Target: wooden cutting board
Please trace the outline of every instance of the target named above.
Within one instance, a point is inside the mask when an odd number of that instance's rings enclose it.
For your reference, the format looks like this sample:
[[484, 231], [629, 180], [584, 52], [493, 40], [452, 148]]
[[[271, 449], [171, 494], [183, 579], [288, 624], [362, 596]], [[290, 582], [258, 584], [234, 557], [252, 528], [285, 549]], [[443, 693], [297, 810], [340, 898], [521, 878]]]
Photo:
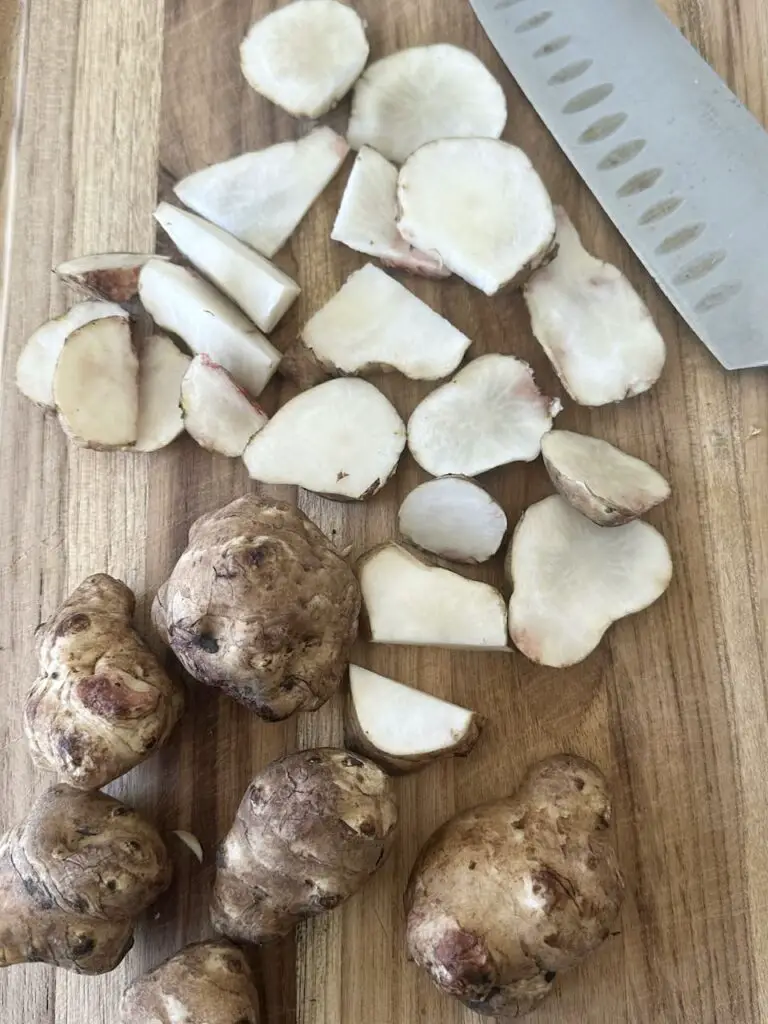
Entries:
[[[569, 671], [542, 669], [515, 655], [452, 653], [359, 646], [362, 663], [478, 709], [490, 722], [474, 755], [399, 782], [403, 832], [392, 859], [361, 895], [255, 958], [269, 1024], [457, 1024], [477, 1019], [435, 992], [403, 956], [402, 888], [417, 850], [432, 830], [458, 808], [512, 791], [529, 761], [554, 751], [573, 750], [599, 761], [615, 785], [616, 835], [629, 892], [617, 931], [588, 965], [559, 980], [556, 994], [531, 1020], [541, 1024], [702, 1024], [768, 1021], [768, 714], [765, 671], [768, 550], [768, 378], [760, 372], [726, 375], [665, 303], [554, 144], [479, 30], [466, 0], [360, 0], [375, 57], [418, 42], [452, 41], [479, 53], [506, 86], [509, 100], [508, 138], [528, 150], [556, 198], [567, 205], [590, 247], [624, 269], [651, 307], [670, 348], [666, 374], [651, 394], [594, 413], [568, 403], [559, 423], [602, 436], [657, 465], [673, 482], [674, 498], [650, 517], [672, 546], [677, 575], [666, 597], [648, 612], [619, 624], [590, 659]], [[2, 396], [0, 400], [0, 826], [10, 826], [48, 781], [31, 767], [21, 729], [21, 699], [35, 672], [33, 629], [85, 575], [104, 570], [126, 580], [139, 595], [139, 623], [146, 627], [149, 601], [180, 553], [192, 520], [252, 488], [241, 462], [210, 456], [186, 439], [151, 457], [78, 451], [67, 443], [56, 422], [19, 397], [13, 386], [15, 359], [26, 335], [68, 301], [49, 269], [65, 257], [113, 248], [143, 250], [156, 242], [151, 211], [174, 179], [196, 168], [307, 130], [248, 89], [238, 70], [237, 45], [251, 21], [271, 5], [263, 0], [28, 0], [21, 15], [16, 0], [0, 0], [0, 154], [6, 156], [3, 270]], [[39, 966], [11, 968], [0, 975], [0, 1019], [7, 1024], [115, 1024], [119, 995], [126, 982], [188, 942], [206, 936], [213, 853], [253, 772], [291, 748], [340, 741], [339, 702], [283, 725], [268, 725], [202, 687], [192, 686], [188, 712], [169, 748], [110, 788], [170, 829], [190, 829], [207, 851], [202, 867], [170, 836], [177, 869], [174, 886], [140, 926], [134, 951], [106, 978], [85, 978]], [[760, 118], [768, 119], [768, 11], [763, 0], [666, 0], [668, 11]], [[409, 280], [407, 285], [475, 339], [475, 352], [508, 351], [531, 361], [545, 390], [560, 391], [534, 340], [519, 295], [489, 299], [456, 280], [441, 284]], [[346, 169], [320, 199], [278, 260], [304, 287], [298, 307], [275, 336], [281, 346], [364, 259], [328, 240]], [[367, 546], [393, 536], [398, 502], [423, 476], [408, 456], [386, 490], [365, 505], [345, 505], [282, 489], [342, 545]], [[514, 521], [526, 506], [550, 490], [540, 466], [514, 465], [483, 478]], [[380, 384], [407, 415], [424, 389], [391, 375]], [[292, 391], [279, 381], [268, 392], [272, 409]], [[498, 561], [476, 575], [502, 584]], [[343, 127], [343, 109], [330, 120]]]

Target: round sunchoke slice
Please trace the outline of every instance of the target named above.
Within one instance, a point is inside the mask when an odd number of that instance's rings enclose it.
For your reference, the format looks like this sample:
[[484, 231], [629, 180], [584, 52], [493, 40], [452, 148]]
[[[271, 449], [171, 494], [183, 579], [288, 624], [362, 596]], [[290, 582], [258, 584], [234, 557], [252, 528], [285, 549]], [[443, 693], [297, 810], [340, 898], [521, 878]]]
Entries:
[[506, 98], [500, 84], [477, 57], [467, 50], [448, 44], [436, 44], [402, 50], [372, 63], [359, 80], [354, 90], [348, 135], [351, 148], [371, 147], [393, 162], [402, 163], [418, 148], [434, 140], [459, 137], [480, 137], [497, 138], [502, 134], [507, 118]]
[[412, 871], [405, 896], [407, 952], [443, 992], [458, 999], [476, 1013], [503, 1019], [514, 1019], [534, 1009], [551, 990], [557, 973], [575, 967], [606, 940], [623, 901], [624, 884], [608, 829], [612, 810], [607, 781], [596, 766], [578, 756], [563, 754], [544, 759], [532, 767], [515, 795], [462, 812], [437, 830], [422, 849]]
[[603, 440], [564, 430], [553, 430], [542, 440], [542, 455], [548, 473], [557, 490], [572, 506], [599, 526], [621, 526], [637, 518], [670, 496], [670, 486], [664, 477], [645, 462], [626, 453]]
[[580, 662], [594, 650], [609, 627], [623, 617], [641, 611], [661, 597], [672, 579], [672, 562], [666, 541], [652, 526], [639, 520], [608, 529], [590, 521], [557, 494], [532, 505], [523, 515], [515, 531], [507, 553], [506, 571], [514, 590], [509, 605], [509, 630], [514, 645], [532, 661], [552, 667], [566, 667]]
[[123, 994], [120, 1019], [123, 1024], [219, 1024], [259, 1024], [258, 996], [250, 966], [242, 950], [225, 940], [212, 940], [189, 945], [132, 983]]
[[346, 95], [362, 72], [369, 56], [369, 47], [362, 20], [352, 7], [333, 0], [293, 0], [293, 2], [265, 16], [254, 24], [243, 41], [240, 52], [243, 74], [252, 88], [296, 117], [318, 117], [328, 112]]
[[530, 273], [550, 258], [555, 240], [555, 214], [549, 194], [526, 154], [516, 147], [497, 139], [479, 138], [456, 139], [444, 138], [421, 147], [405, 162], [399, 174], [398, 197], [401, 213], [398, 229], [405, 240], [420, 249], [435, 254], [447, 268], [491, 297], [508, 285], [521, 284]]
[[170, 884], [173, 868], [158, 830], [135, 811], [99, 791], [85, 792], [59, 784], [45, 791], [33, 804], [26, 818], [0, 840], [0, 967], [27, 962], [43, 962], [84, 974], [101, 974], [116, 968], [132, 945], [135, 920]]
[[512, 356], [489, 354], [471, 361], [450, 381], [434, 390], [416, 407], [408, 423], [408, 446], [416, 461], [429, 473], [435, 476], [457, 475], [472, 477], [509, 462], [535, 460], [540, 454], [542, 437], [552, 428], [552, 419], [560, 411], [560, 402], [543, 397], [535, 383], [532, 370], [526, 363]]
[[169, 337], [157, 333], [144, 340], [139, 359], [139, 403], [138, 436], [132, 452], [154, 452], [172, 443], [184, 430], [180, 399], [182, 381], [191, 361], [190, 357], [179, 349]]
[[341, 749], [323, 748], [298, 752], [271, 763], [253, 779], [239, 807], [234, 824], [219, 848], [211, 909], [212, 922], [217, 931], [237, 941], [261, 944], [286, 934], [299, 922], [337, 907], [356, 892], [382, 864], [393, 843], [397, 821], [397, 805], [393, 783], [380, 768], [368, 760]]
[[472, 480], [457, 476], [447, 476], [422, 483], [408, 494], [400, 506], [398, 523], [400, 532], [405, 539], [422, 549], [441, 557], [455, 561], [473, 564], [485, 562], [498, 551], [507, 530], [507, 517], [498, 502]]
[[248, 495], [197, 521], [190, 531], [189, 544], [166, 583], [159, 590], [152, 607], [153, 623], [188, 673], [201, 682], [220, 689], [270, 722], [284, 719], [299, 710], [317, 710], [340, 686], [357, 632], [361, 595], [354, 573], [325, 536], [302, 512], [288, 504]]
[[24, 726], [33, 760], [39, 769], [55, 772], [61, 780], [83, 789], [98, 789], [137, 766], [167, 741], [184, 708], [183, 688], [166, 674], [159, 661], [133, 627], [134, 595], [125, 584], [103, 573], [89, 577], [77, 587], [52, 618], [40, 627], [37, 635], [40, 672], [24, 703]]

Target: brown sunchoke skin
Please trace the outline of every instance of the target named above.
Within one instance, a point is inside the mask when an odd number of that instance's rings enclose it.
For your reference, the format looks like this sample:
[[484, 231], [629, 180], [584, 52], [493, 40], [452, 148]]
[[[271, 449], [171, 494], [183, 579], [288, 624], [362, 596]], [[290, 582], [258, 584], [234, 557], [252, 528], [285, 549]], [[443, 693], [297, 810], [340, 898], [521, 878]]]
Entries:
[[43, 962], [86, 974], [103, 974], [118, 965], [132, 945], [135, 919], [170, 885], [172, 869], [165, 845], [155, 828], [138, 813], [105, 794], [59, 785], [50, 788], [36, 800], [26, 818], [0, 840], [0, 967], [27, 962]]
[[219, 848], [211, 914], [216, 930], [239, 942], [263, 943], [287, 934], [299, 921], [334, 908], [356, 892], [383, 862], [393, 843], [398, 815], [394, 787], [387, 775], [372, 762], [341, 749], [322, 748], [295, 753], [271, 763], [252, 781], [238, 809], [235, 822]]
[[427, 971], [441, 990], [457, 998], [477, 1013], [513, 1019], [535, 1008], [550, 991], [557, 973], [575, 966], [605, 940], [622, 903], [624, 885], [609, 834], [611, 803], [605, 778], [593, 764], [575, 755], [556, 755], [533, 765], [515, 796], [464, 811], [437, 830], [423, 848], [412, 871], [405, 896], [408, 954]]
[[157, 594], [152, 613], [157, 630], [185, 668], [196, 680], [218, 688], [270, 721], [282, 720], [299, 710], [316, 710], [339, 688], [357, 632], [361, 599], [359, 585], [352, 569], [315, 525], [294, 506], [249, 494], [198, 520], [190, 531], [189, 544], [169, 578]]
[[[182, 1020], [187, 1024], [259, 1024], [258, 995], [246, 957], [238, 947], [224, 940], [192, 944], [136, 980], [126, 989], [122, 999], [120, 1021], [124, 1024], [157, 1024], [161, 1021]], [[168, 1009], [172, 1004], [177, 1017], [171, 1017]]]
[[60, 779], [80, 788], [99, 788], [133, 768], [166, 742], [184, 709], [183, 687], [168, 676], [155, 656], [131, 624], [136, 600], [127, 585], [103, 573], [87, 578], [38, 632], [40, 672], [25, 701], [24, 724], [33, 759], [39, 768], [56, 773]]

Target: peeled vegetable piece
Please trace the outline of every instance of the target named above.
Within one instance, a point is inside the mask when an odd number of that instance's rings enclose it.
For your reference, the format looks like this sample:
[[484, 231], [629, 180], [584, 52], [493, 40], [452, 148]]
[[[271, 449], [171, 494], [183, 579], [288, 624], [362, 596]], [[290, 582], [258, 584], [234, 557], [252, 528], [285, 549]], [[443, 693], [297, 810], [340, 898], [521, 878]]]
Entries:
[[564, 430], [553, 430], [542, 440], [542, 453], [547, 472], [558, 491], [573, 507], [600, 526], [622, 525], [640, 516], [670, 496], [670, 486], [663, 476], [645, 462], [629, 455], [603, 440]]
[[371, 550], [360, 561], [358, 573], [372, 642], [378, 643], [483, 649], [507, 650], [507, 616], [504, 598], [495, 588], [485, 583], [469, 579], [419, 558], [397, 543], [387, 543]]
[[281, 355], [251, 322], [210, 284], [185, 268], [169, 262], [151, 260], [141, 272], [140, 293], [142, 303], [158, 325], [178, 335], [196, 355], [206, 355], [226, 369], [238, 383], [255, 397], [261, 393], [277, 368]]
[[506, 100], [501, 86], [477, 57], [468, 51], [446, 43], [401, 50], [370, 65], [355, 87], [348, 131], [349, 143], [355, 150], [368, 145], [396, 163], [402, 163], [419, 147], [438, 139], [475, 136], [497, 138], [502, 134], [507, 118]]
[[300, 394], [281, 407], [264, 428], [251, 441], [243, 455], [250, 477], [263, 483], [296, 485], [332, 497], [361, 501], [378, 492], [395, 471], [405, 445], [405, 427], [396, 410], [382, 393], [370, 383], [356, 379], [338, 379], [323, 383]]
[[240, 52], [243, 75], [255, 90], [296, 117], [318, 117], [326, 113], [343, 98], [360, 75], [368, 59], [369, 47], [362, 20], [351, 7], [333, 0], [293, 0], [293, 2], [272, 12], [254, 24], [243, 41]]
[[204, 356], [197, 356], [192, 362], [183, 380], [181, 392], [184, 426], [192, 438], [203, 448], [230, 457], [238, 457], [242, 455], [249, 441], [268, 422], [268, 418], [262, 409], [249, 398], [234, 382], [231, 376], [219, 365]]
[[467, 337], [398, 282], [371, 263], [351, 275], [336, 295], [310, 319], [301, 332], [301, 338], [322, 364], [343, 374], [356, 374], [378, 369], [398, 370], [411, 379], [438, 380], [455, 371], [471, 343]]
[[339, 688], [357, 632], [361, 598], [355, 574], [326, 538], [297, 508], [250, 494], [197, 521], [190, 531], [189, 545], [155, 598], [151, 614], [157, 631], [190, 675], [240, 701], [268, 721], [283, 720], [298, 710], [315, 711]]
[[345, 710], [345, 746], [370, 758], [390, 773], [401, 774], [417, 771], [436, 760], [454, 756], [465, 756], [471, 751], [479, 737], [483, 722], [476, 713], [355, 665], [349, 665], [349, 688]]
[[301, 289], [294, 281], [262, 256], [219, 227], [195, 215], [166, 203], [161, 203], [155, 213], [155, 217], [179, 250], [201, 273], [237, 304], [262, 331], [269, 332], [274, 328], [299, 295]]
[[560, 402], [542, 396], [535, 383], [531, 367], [512, 356], [492, 354], [474, 359], [449, 382], [434, 390], [416, 407], [408, 423], [408, 445], [415, 459], [426, 471], [435, 476], [460, 475], [471, 477], [507, 463], [518, 461], [532, 461], [540, 455], [542, 437], [552, 428], [552, 418], [560, 411]]
[[83, 256], [60, 264], [54, 270], [59, 278], [74, 289], [94, 298], [129, 306], [137, 299], [140, 270], [148, 260], [160, 258], [152, 254], [116, 253], [104, 253]]
[[363, 145], [358, 154], [349, 177], [332, 231], [331, 238], [355, 250], [377, 258], [387, 266], [430, 277], [447, 277], [451, 274], [434, 254], [422, 252], [406, 242], [397, 229], [398, 216], [397, 191], [398, 169], [372, 148]]
[[253, 779], [239, 807], [234, 824], [219, 848], [211, 911], [214, 929], [236, 940], [258, 944], [283, 936], [301, 921], [337, 907], [362, 887], [385, 859], [393, 843], [397, 821], [397, 806], [394, 787], [387, 775], [372, 762], [341, 749], [324, 748], [293, 753], [270, 764]]
[[137, 979], [125, 991], [122, 999], [120, 1021], [124, 1024], [220, 1024], [259, 1024], [258, 995], [249, 964], [243, 952], [236, 946], [224, 940], [213, 940], [189, 945], [157, 967]]
[[533, 332], [546, 353], [569, 395], [581, 405], [597, 406], [620, 401], [648, 390], [661, 375], [666, 356], [665, 344], [646, 306], [624, 275], [615, 267], [593, 256], [583, 248], [578, 234], [564, 210], [557, 209], [557, 254], [554, 260], [531, 277], [525, 288], [525, 297], [531, 317]]
[[140, 452], [153, 452], [168, 445], [183, 432], [184, 427], [180, 405], [181, 383], [191, 361], [188, 355], [180, 351], [167, 336], [156, 334], [146, 339], [141, 350], [139, 374], [139, 413], [137, 439], [132, 450]]
[[605, 778], [596, 766], [578, 756], [563, 754], [547, 758], [531, 767], [516, 795], [462, 812], [437, 830], [424, 846], [413, 868], [405, 896], [407, 949], [411, 958], [424, 969], [442, 992], [455, 997], [474, 1012], [504, 1020], [515, 1019], [531, 1011], [551, 992], [557, 973], [575, 967], [607, 939], [623, 900], [624, 885], [608, 830], [613, 809]]
[[443, 139], [427, 144], [411, 155], [401, 169], [398, 184], [398, 199], [401, 211], [398, 228], [405, 241], [436, 256], [446, 268], [492, 297], [505, 286], [521, 283], [527, 275], [549, 259], [555, 239], [555, 215], [549, 195], [525, 152], [497, 139], [473, 138], [469, 139]]
[[409, 493], [400, 507], [398, 523], [400, 532], [404, 538], [422, 549], [444, 558], [459, 562], [474, 563], [485, 562], [498, 551], [507, 529], [507, 518], [501, 506], [477, 484], [467, 478], [450, 476], [425, 482]]
[[0, 840], [0, 967], [23, 963], [43, 962], [84, 974], [101, 974], [115, 969], [133, 945], [133, 931], [137, 918], [169, 886], [173, 869], [158, 831], [135, 811], [101, 792], [83, 792], [64, 785], [49, 788], [34, 802], [26, 818]]
[[53, 381], [57, 363], [67, 337], [82, 326], [100, 318], [126, 317], [125, 311], [115, 303], [89, 301], [76, 304], [66, 313], [41, 325], [30, 337], [21, 352], [17, 363], [16, 384], [20, 391], [35, 403], [47, 408], [54, 408]]
[[522, 517], [514, 533], [507, 556], [506, 571], [514, 589], [509, 606], [509, 630], [514, 645], [531, 660], [552, 667], [565, 667], [582, 661], [596, 648], [610, 624], [649, 606], [663, 594], [672, 578], [672, 564], [666, 541], [652, 526], [639, 520], [609, 529], [595, 525], [555, 494], [531, 506]]
[[135, 596], [125, 584], [103, 573], [89, 577], [77, 587], [53, 617], [38, 630], [40, 673], [24, 703], [24, 726], [34, 763], [42, 770], [55, 772], [60, 779], [77, 787], [91, 789], [102, 787], [138, 765], [166, 742], [184, 709], [183, 688], [171, 679], [131, 623], [135, 608]]
[[349, 150], [346, 141], [329, 127], [320, 127], [298, 141], [280, 143], [200, 170], [179, 181], [174, 190], [179, 199], [188, 207], [270, 258], [283, 246], [313, 204], [340, 168]]
[[132, 446], [138, 438], [139, 396], [139, 362], [133, 345], [129, 321], [123, 316], [93, 320], [68, 335], [58, 359], [53, 380], [53, 394], [61, 425], [69, 437], [79, 446], [105, 450]]

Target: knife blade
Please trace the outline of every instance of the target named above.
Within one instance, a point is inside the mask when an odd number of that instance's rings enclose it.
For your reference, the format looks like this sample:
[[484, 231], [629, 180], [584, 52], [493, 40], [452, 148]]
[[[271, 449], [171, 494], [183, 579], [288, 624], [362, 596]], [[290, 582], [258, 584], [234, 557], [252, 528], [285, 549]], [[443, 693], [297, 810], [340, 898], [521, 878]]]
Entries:
[[652, 0], [469, 0], [490, 40], [545, 124], [626, 240], [676, 308], [725, 368], [736, 369], [768, 365], [768, 134]]

